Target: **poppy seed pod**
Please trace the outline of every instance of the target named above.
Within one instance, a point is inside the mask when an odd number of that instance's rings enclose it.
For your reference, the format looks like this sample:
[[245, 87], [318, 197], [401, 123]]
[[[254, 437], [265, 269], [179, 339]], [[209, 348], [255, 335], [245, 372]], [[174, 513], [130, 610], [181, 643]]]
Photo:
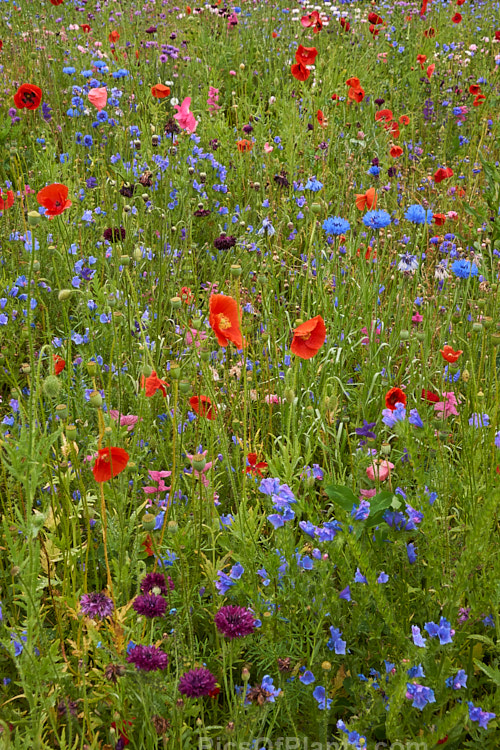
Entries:
[[182, 380], [179, 383], [179, 389], [182, 394], [186, 395], [190, 393], [191, 389], [191, 384], [188, 382], [190, 381]]
[[96, 375], [98, 367], [97, 362], [94, 361], [90, 361], [86, 363], [86, 368], [89, 375], [92, 376]]
[[146, 364], [146, 365], [143, 366], [142, 371], [142, 375], [146, 378], [150, 377], [152, 373], [152, 368], [151, 366]]
[[171, 303], [173, 309], [180, 309], [182, 305], [182, 301], [180, 297], [176, 296], [170, 299], [170, 303]]
[[98, 391], [94, 390], [95, 391], [92, 391], [89, 397], [89, 403], [92, 407], [97, 408], [101, 408], [103, 403], [103, 399], [101, 395]]
[[76, 425], [72, 424], [66, 426], [65, 433], [66, 437], [70, 440], [74, 440], [77, 434], [77, 429]]
[[151, 531], [155, 529], [156, 521], [156, 516], [150, 513], [146, 513], [142, 518], [142, 524], [143, 528], [147, 531]]
[[194, 470], [200, 472], [202, 472], [206, 465], [206, 459], [202, 456], [201, 455], [198, 457], [193, 459], [192, 464]]
[[69, 289], [63, 289], [58, 292], [58, 300], [60, 301], [64, 301], [69, 299], [73, 294], [73, 290]]
[[32, 210], [34, 211], [29, 211], [27, 215], [28, 220], [28, 224], [32, 226], [36, 226], [40, 223], [41, 219], [41, 216], [38, 211]]
[[174, 380], [179, 380], [181, 376], [181, 369], [178, 363], [171, 363], [169, 373], [170, 377]]
[[68, 408], [66, 404], [60, 404], [55, 407], [56, 416], [60, 418], [61, 419], [67, 419], [68, 415]]

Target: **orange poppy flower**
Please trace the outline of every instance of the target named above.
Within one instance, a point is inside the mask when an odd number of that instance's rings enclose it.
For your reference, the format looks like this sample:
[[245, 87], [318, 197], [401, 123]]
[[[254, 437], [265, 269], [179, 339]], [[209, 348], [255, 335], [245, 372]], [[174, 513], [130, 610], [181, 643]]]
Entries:
[[473, 106], [476, 107], [480, 106], [481, 103], [485, 101], [486, 97], [484, 94], [481, 93], [476, 95], [473, 102]]
[[40, 105], [42, 98], [42, 91], [38, 86], [31, 84], [27, 84], [25, 83], [20, 86], [13, 98], [17, 109], [21, 109], [25, 108], [29, 110], [36, 110]]
[[237, 148], [239, 152], [248, 152], [252, 150], [254, 145], [253, 142], [247, 139], [242, 139], [237, 141]]
[[434, 174], [433, 179], [435, 183], [439, 183], [446, 179], [450, 178], [454, 174], [452, 168], [444, 168], [440, 167]]
[[291, 72], [294, 77], [295, 78], [300, 81], [305, 81], [310, 75], [310, 71], [301, 63], [295, 63], [297, 64], [292, 64], [291, 68]]
[[352, 87], [348, 90], [348, 98], [359, 103], [363, 100], [365, 94], [364, 89], [360, 88], [354, 89], [356, 88]]
[[129, 455], [124, 449], [117, 447], [99, 449], [97, 458], [92, 470], [95, 480], [100, 483], [106, 481], [120, 474], [126, 467], [129, 459]]
[[377, 121], [381, 121], [390, 122], [393, 118], [393, 114], [391, 110], [387, 109], [383, 109], [376, 112], [375, 116], [375, 120]]
[[243, 349], [244, 341], [240, 330], [239, 309], [237, 302], [232, 297], [220, 294], [214, 294], [210, 296], [209, 305], [209, 323], [212, 329], [215, 333], [220, 346], [226, 347], [230, 341], [236, 345], [238, 349]]
[[437, 226], [442, 226], [446, 221], [446, 215], [441, 213], [435, 213], [437, 214], [433, 214], [433, 218], [434, 222]]
[[58, 355], [53, 355], [54, 367], [54, 371], [55, 375], [59, 375], [64, 369], [66, 365], [66, 362], [63, 358]]
[[427, 59], [427, 56], [423, 54], [419, 54], [416, 59], [417, 59], [418, 64], [419, 63], [422, 70], [424, 69], [424, 65]]
[[393, 145], [390, 150], [390, 154], [392, 158], [397, 158], [402, 155], [403, 151], [402, 147], [395, 145]]
[[169, 96], [171, 91], [169, 87], [162, 84], [155, 84], [151, 89], [151, 93], [154, 98], [162, 99]]
[[256, 474], [263, 477], [261, 470], [268, 467], [268, 465], [265, 461], [257, 462], [257, 453], [248, 453], [247, 456], [248, 465], [246, 468], [246, 473], [249, 474], [249, 473]]
[[318, 53], [316, 48], [312, 47], [311, 48], [305, 47], [301, 44], [300, 44], [295, 54], [295, 58], [297, 63], [301, 63], [303, 65], [314, 65], [316, 57]]
[[0, 210], [3, 211], [11, 207], [14, 203], [14, 194], [12, 190], [8, 190], [5, 196], [0, 189]]
[[426, 75], [428, 78], [430, 80], [435, 70], [435, 64], [432, 64], [428, 66], [426, 71]]
[[194, 412], [200, 416], [205, 417], [210, 420], [214, 420], [216, 417], [216, 410], [209, 398], [203, 395], [198, 396], [194, 396], [189, 399], [189, 402]]
[[462, 350], [454, 351], [451, 346], [445, 345], [442, 350], [440, 350], [441, 356], [442, 354], [443, 359], [449, 363], [456, 363], [458, 359], [463, 352]]
[[324, 319], [319, 315], [301, 324], [294, 331], [293, 339], [291, 345], [291, 351], [297, 356], [302, 359], [309, 359], [315, 356], [324, 343], [326, 336], [326, 329]]
[[60, 214], [72, 205], [72, 202], [67, 199], [68, 193], [68, 188], [65, 184], [55, 183], [47, 186], [38, 192], [37, 196], [37, 200], [39, 204], [46, 208], [45, 216], [52, 218]]
[[144, 374], [141, 379], [141, 388], [145, 389], [145, 393], [146, 397], [152, 397], [159, 389], [165, 398], [166, 394], [166, 387], [168, 387], [168, 383], [162, 379], [158, 378], [156, 371], [152, 371], [151, 375], [146, 378]]
[[377, 196], [375, 188], [371, 187], [363, 194], [356, 194], [355, 199], [356, 204], [357, 208], [361, 211], [365, 209], [371, 210], [376, 208], [377, 200]]
[[407, 398], [404, 392], [400, 388], [396, 387], [390, 389], [385, 396], [385, 401], [386, 407], [392, 411], [395, 411], [397, 403], [401, 403], [406, 406]]
[[404, 125], [408, 125], [410, 122], [410, 118], [406, 115], [401, 115], [399, 119], [399, 123]]

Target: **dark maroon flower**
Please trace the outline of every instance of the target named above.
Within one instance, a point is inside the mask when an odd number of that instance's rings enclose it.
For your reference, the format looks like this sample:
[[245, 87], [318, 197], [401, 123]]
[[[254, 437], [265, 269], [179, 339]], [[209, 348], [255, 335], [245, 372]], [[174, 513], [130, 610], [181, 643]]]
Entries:
[[288, 176], [285, 170], [281, 170], [280, 174], [275, 174], [273, 178], [274, 182], [279, 186], [284, 188], [288, 188], [289, 186]]
[[133, 197], [135, 189], [135, 186], [132, 184], [126, 183], [120, 188], [119, 192], [123, 197], [129, 198]]
[[166, 135], [175, 135], [180, 133], [180, 128], [179, 128], [175, 119], [171, 118], [166, 122], [164, 131]]
[[374, 100], [374, 101], [377, 106], [380, 106], [384, 104], [385, 103], [385, 99], [381, 98], [378, 98]]
[[195, 211], [193, 215], [196, 217], [205, 217], [209, 215], [210, 215], [211, 211], [209, 209], [201, 208], [200, 208]]
[[113, 600], [104, 594], [104, 593], [92, 592], [82, 596], [80, 600], [80, 605], [82, 613], [92, 619], [98, 619], [102, 620], [109, 616], [113, 613], [114, 607]]
[[152, 34], [156, 33], [157, 29], [157, 27], [155, 26], [150, 26], [149, 28], [145, 30], [147, 34]]
[[108, 228], [104, 230], [103, 235], [104, 239], [111, 243], [123, 241], [126, 235], [125, 229], [121, 225], [120, 227]]
[[232, 639], [246, 636], [253, 633], [255, 629], [255, 619], [252, 613], [247, 609], [233, 605], [229, 605], [221, 608], [215, 616], [214, 621], [219, 632], [227, 638]]
[[183, 674], [180, 680], [178, 688], [181, 693], [187, 697], [199, 697], [209, 695], [216, 689], [216, 678], [207, 668], [195, 668]]
[[163, 573], [155, 572], [147, 573], [141, 583], [140, 589], [143, 593], [147, 593], [165, 596], [168, 594], [169, 589], [174, 590], [174, 584], [170, 576], [167, 577], [168, 583]]
[[246, 134], [251, 134], [249, 133], [253, 132], [253, 127], [251, 124], [247, 124], [242, 127], [242, 131]]
[[236, 237], [229, 235], [222, 234], [214, 240], [214, 247], [219, 250], [224, 250], [229, 249], [236, 244]]
[[141, 670], [147, 672], [166, 669], [168, 665], [168, 657], [166, 653], [160, 649], [152, 645], [148, 646], [140, 645], [134, 645], [131, 649], [127, 657], [127, 662], [135, 665], [137, 670]]
[[133, 609], [139, 614], [149, 618], [159, 617], [164, 615], [167, 608], [167, 601], [161, 596], [147, 593], [149, 594], [138, 595], [133, 603]]

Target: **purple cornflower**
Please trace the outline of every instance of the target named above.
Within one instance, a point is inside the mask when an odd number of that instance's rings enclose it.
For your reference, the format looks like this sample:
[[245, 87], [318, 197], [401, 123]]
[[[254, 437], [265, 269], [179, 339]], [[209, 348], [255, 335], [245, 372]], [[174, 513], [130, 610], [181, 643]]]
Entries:
[[233, 605], [229, 605], [221, 608], [215, 616], [214, 621], [219, 632], [227, 638], [232, 639], [246, 636], [253, 633], [255, 628], [255, 619], [252, 613], [247, 609]]
[[127, 662], [135, 665], [137, 670], [141, 670], [147, 672], [166, 669], [168, 662], [168, 657], [166, 653], [160, 649], [152, 645], [148, 646], [140, 645], [134, 645], [127, 657]]
[[107, 596], [104, 593], [92, 592], [82, 596], [80, 600], [80, 605], [82, 613], [92, 619], [98, 619], [102, 620], [111, 615], [114, 610], [114, 605], [112, 599]]
[[133, 609], [140, 615], [150, 618], [158, 617], [164, 615], [167, 608], [167, 601], [161, 596], [147, 593], [149, 594], [138, 595], [133, 603]]
[[169, 589], [174, 590], [174, 584], [169, 575], [166, 581], [165, 576], [163, 573], [152, 572], [147, 574], [141, 582], [140, 588], [141, 592], [165, 596], [168, 594]]
[[192, 698], [210, 695], [216, 690], [216, 677], [207, 669], [202, 667], [190, 670], [182, 675], [178, 686], [179, 692], [187, 697]]

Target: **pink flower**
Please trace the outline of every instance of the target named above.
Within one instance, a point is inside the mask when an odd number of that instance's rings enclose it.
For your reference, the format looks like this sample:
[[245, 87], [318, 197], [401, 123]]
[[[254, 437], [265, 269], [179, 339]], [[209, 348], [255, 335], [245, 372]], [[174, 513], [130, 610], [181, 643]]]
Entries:
[[101, 111], [106, 106], [107, 102], [107, 90], [104, 86], [100, 88], [94, 88], [89, 90], [88, 94], [88, 98], [91, 103], [95, 106], [98, 111]]
[[378, 460], [378, 466], [375, 462], [372, 466], [367, 467], [366, 471], [367, 477], [373, 481], [377, 480], [380, 482], [382, 482], [389, 477], [390, 471], [394, 468], [394, 464], [386, 460]]
[[163, 479], [170, 476], [172, 471], [162, 470], [163, 471], [148, 470], [148, 473], [150, 477], [153, 481], [159, 482]]
[[203, 331], [191, 328], [189, 328], [186, 333], [186, 343], [189, 347], [194, 341], [196, 347], [199, 348], [201, 344], [201, 342], [207, 338], [207, 333]]
[[423, 317], [420, 313], [416, 313], [416, 314], [412, 316], [412, 322], [415, 323], [419, 323], [423, 321]]
[[443, 418], [446, 418], [451, 415], [455, 415], [458, 416], [458, 412], [456, 408], [457, 404], [459, 403], [456, 398], [454, 392], [443, 392], [443, 401], [435, 404], [434, 409], [437, 412], [443, 412]]
[[[369, 334], [366, 327], [361, 328], [361, 333], [365, 334], [365, 336], [360, 343], [367, 346], [370, 342]], [[376, 343], [380, 342], [378, 336], [381, 332], [381, 330], [378, 326], [375, 330], [377, 336]], [[376, 321], [372, 321], [371, 330], [370, 334], [373, 334], [376, 323]]]
[[280, 404], [282, 400], [278, 395], [274, 394], [267, 394], [264, 398], [265, 403], [268, 404]]
[[110, 410], [109, 413], [112, 419], [117, 420], [120, 418], [120, 427], [127, 426], [127, 431], [129, 432], [133, 430], [135, 425], [138, 421], [138, 416], [134, 415], [120, 415], [118, 410]]
[[230, 70], [229, 73], [230, 75], [235, 76], [237, 75], [236, 71], [232, 70]]
[[180, 128], [185, 130], [189, 133], [195, 133], [198, 123], [193, 114], [189, 109], [191, 102], [191, 97], [186, 97], [180, 105], [174, 105], [177, 112], [174, 117], [177, 121]]
[[362, 489], [360, 490], [360, 494], [362, 498], [370, 498], [376, 495], [377, 491], [375, 488], [373, 489]]
[[272, 146], [267, 142], [264, 145], [264, 149], [265, 153], [270, 153], [272, 152], [274, 147]]

